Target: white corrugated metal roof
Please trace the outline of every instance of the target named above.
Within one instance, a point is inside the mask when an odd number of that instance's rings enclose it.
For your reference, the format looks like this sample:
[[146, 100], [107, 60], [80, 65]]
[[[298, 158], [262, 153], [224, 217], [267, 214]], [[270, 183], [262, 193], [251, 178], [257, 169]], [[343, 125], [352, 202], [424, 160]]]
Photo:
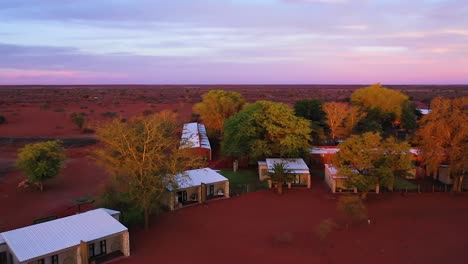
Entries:
[[181, 141], [180, 142], [181, 148], [196, 148], [200, 147], [202, 148], [211, 149], [211, 147], [207, 135], [205, 126], [203, 124], [193, 123], [186, 123], [184, 125], [181, 137]]
[[418, 110], [420, 111], [422, 115], [426, 115], [430, 113], [432, 111], [429, 109], [425, 109], [419, 108]]
[[228, 179], [210, 168], [205, 168], [201, 169], [189, 170], [182, 173], [183, 175], [178, 176], [179, 179], [178, 184], [179, 189], [194, 187], [201, 185], [201, 183], [210, 184], [218, 182], [227, 181]]
[[22, 262], [59, 251], [65, 249], [79, 245], [81, 241], [87, 242], [125, 231], [128, 229], [114, 218], [106, 211], [102, 209], [96, 209], [91, 211], [38, 224], [1, 233], [7, 244], [19, 261]]
[[100, 208], [105, 211], [110, 215], [111, 215], [111, 216], [116, 214], [120, 214], [120, 211], [118, 211], [110, 209], [104, 208]]
[[1, 234], [0, 232], [0, 244], [6, 243], [5, 242], [5, 241], [2, 235]]
[[345, 176], [339, 176], [337, 175], [338, 171], [333, 165], [329, 164], [325, 164], [325, 169], [329, 170], [329, 171], [331, 174], [332, 178], [335, 178], [339, 179], [339, 178], [343, 179], [347, 179], [349, 177]]
[[313, 154], [334, 154], [338, 152], [339, 150], [339, 148], [337, 147], [326, 148], [316, 147], [318, 148], [314, 148], [310, 149], [310, 153]]
[[309, 173], [309, 169], [307, 165], [304, 161], [303, 159], [283, 158], [267, 158], [266, 161], [269, 171], [269, 172], [273, 172], [273, 168], [275, 163], [282, 163], [284, 164], [286, 169], [290, 171], [292, 173], [300, 174], [305, 173]]

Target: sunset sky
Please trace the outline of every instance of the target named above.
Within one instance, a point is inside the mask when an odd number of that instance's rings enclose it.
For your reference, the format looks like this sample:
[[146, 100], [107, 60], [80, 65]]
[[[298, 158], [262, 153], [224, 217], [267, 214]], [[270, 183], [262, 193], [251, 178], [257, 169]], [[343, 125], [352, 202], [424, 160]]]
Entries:
[[194, 84], [366, 84], [380, 82], [387, 84], [468, 84], [468, 4], [466, 0], [455, 1], [431, 0], [188, 0], [1, 0], [0, 5], [0, 84]]

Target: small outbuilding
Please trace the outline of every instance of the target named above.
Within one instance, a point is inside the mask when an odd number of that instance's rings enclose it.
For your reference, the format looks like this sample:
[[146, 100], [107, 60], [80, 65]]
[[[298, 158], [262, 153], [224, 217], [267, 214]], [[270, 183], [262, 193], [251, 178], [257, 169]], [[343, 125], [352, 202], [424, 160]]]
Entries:
[[[269, 173], [273, 172], [274, 165], [278, 163], [283, 163], [285, 167], [290, 173], [294, 175], [294, 181], [286, 183], [290, 189], [291, 186], [300, 187], [304, 187], [311, 188], [311, 179], [310, 172], [309, 168], [303, 159], [295, 158], [268, 158], [264, 161], [259, 161], [258, 166], [259, 180], [262, 181], [270, 179]], [[271, 189], [271, 181], [269, 181], [269, 186]]]
[[193, 123], [188, 123], [184, 124], [182, 133], [181, 137], [180, 146], [181, 149], [189, 149], [194, 152], [194, 154], [198, 155], [202, 157], [208, 161], [210, 161], [212, 158], [211, 146], [208, 138], [205, 126], [201, 124], [195, 122]]
[[208, 200], [220, 198], [229, 198], [229, 180], [211, 168], [204, 168], [202, 169], [189, 170], [178, 175], [178, 181], [176, 189], [171, 186], [170, 185], [164, 197], [163, 202], [171, 211], [188, 205], [202, 203]]
[[58, 264], [81, 263], [86, 263], [105, 260], [120, 256], [130, 256], [129, 232], [127, 228], [118, 221], [120, 213], [117, 211], [101, 208], [70, 216], [1, 233], [0, 234], [0, 262], [9, 264], [28, 263]]

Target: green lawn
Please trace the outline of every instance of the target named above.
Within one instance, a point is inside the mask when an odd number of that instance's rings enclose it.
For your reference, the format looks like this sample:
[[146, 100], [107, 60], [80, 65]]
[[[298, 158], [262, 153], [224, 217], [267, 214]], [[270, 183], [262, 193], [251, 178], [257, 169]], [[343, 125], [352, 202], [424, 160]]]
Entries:
[[398, 177], [395, 178], [394, 189], [398, 191], [401, 190], [415, 190], [418, 188], [417, 185], [416, 185], [409, 181], [405, 179]]
[[258, 174], [257, 170], [238, 170], [236, 173], [231, 170], [223, 170], [219, 173], [229, 179], [231, 189], [237, 190], [242, 192], [246, 192], [255, 191], [261, 189], [267, 189], [267, 183], [263, 183], [259, 181]]

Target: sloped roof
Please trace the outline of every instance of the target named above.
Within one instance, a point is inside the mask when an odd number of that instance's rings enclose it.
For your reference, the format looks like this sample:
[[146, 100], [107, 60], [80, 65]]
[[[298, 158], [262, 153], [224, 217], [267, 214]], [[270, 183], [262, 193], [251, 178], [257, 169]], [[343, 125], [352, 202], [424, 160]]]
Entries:
[[184, 124], [183, 130], [182, 132], [180, 144], [180, 148], [199, 148], [199, 147], [207, 149], [211, 149], [211, 147], [207, 135], [205, 126], [203, 124], [199, 124], [195, 122], [193, 123], [188, 123]]
[[72, 247], [78, 246], [81, 241], [87, 242], [122, 232], [128, 229], [114, 218], [105, 210], [101, 208], [83, 213], [17, 229], [5, 232], [0, 234], [6, 242], [10, 249], [20, 262], [26, 261], [49, 254]]
[[269, 172], [273, 172], [273, 170], [274, 164], [278, 163], [282, 163], [284, 164], [286, 169], [288, 169], [291, 173], [300, 174], [309, 173], [309, 169], [307, 165], [304, 161], [303, 159], [295, 158], [297, 159], [291, 158], [267, 158], [266, 161], [269, 171]]
[[[189, 170], [182, 173], [184, 175], [178, 175], [179, 180], [178, 185], [179, 189], [181, 189], [199, 186], [203, 183], [206, 184], [210, 184], [224, 181], [228, 181], [228, 179], [210, 168], [204, 168], [202, 169]], [[170, 190], [173, 188], [167, 188]]]

